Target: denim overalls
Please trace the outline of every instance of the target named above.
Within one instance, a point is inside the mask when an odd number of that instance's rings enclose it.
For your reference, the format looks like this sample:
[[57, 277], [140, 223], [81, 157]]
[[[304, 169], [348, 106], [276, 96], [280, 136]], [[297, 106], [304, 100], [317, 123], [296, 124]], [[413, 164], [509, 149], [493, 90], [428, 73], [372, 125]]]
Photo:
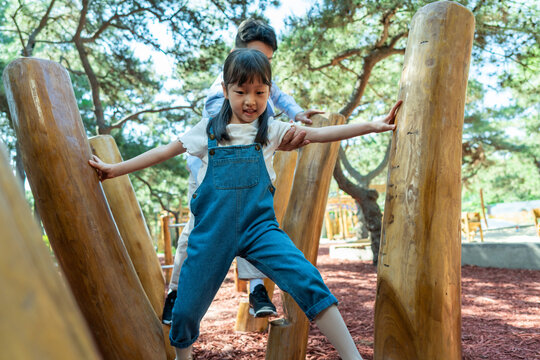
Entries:
[[235, 256], [242, 256], [265, 274], [283, 290], [291, 295], [310, 320], [314, 319], [316, 315], [337, 301], [324, 283], [318, 271], [280, 228], [274, 215], [273, 200], [274, 189], [267, 171], [261, 144], [255, 144], [218, 147], [215, 137], [212, 133], [208, 140], [208, 168], [203, 181], [192, 197], [191, 210], [195, 217], [195, 224], [188, 241], [187, 258], [182, 267], [178, 287], [178, 296], [173, 309], [173, 319], [170, 334], [171, 345], [184, 349], [195, 342], [199, 334], [200, 321], [206, 312], [226, 275]]

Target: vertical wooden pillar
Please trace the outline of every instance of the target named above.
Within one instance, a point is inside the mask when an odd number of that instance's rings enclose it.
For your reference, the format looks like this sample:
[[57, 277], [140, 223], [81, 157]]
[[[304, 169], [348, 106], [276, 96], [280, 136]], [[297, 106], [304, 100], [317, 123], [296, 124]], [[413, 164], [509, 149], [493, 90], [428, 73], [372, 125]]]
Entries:
[[325, 213], [325, 225], [327, 238], [328, 240], [332, 240], [333, 239], [333, 235], [332, 222], [330, 218], [330, 212], [328, 209]]
[[[103, 190], [126, 249], [145, 292], [158, 318], [161, 320], [165, 297], [165, 280], [158, 257], [152, 243], [152, 239], [128, 175], [113, 178], [102, 183]], [[122, 161], [122, 157], [113, 137], [109, 135], [99, 135], [89, 139], [92, 152], [107, 163], [117, 163]], [[168, 359], [175, 359], [174, 349], [170, 345], [168, 335], [170, 326], [162, 324], [163, 332], [163, 337]]]
[[[161, 232], [163, 239], [164, 246], [165, 264], [168, 265], [172, 265], [173, 263], [172, 248], [170, 230], [169, 226], [170, 224], [170, 219], [169, 215], [163, 214], [165, 215], [161, 215]], [[165, 271], [165, 280], [167, 284], [170, 283], [172, 272], [172, 268], [167, 268]]]
[[103, 356], [108, 359], [166, 359], [161, 326], [135, 272], [112, 217], [96, 173], [87, 162], [92, 156], [68, 74], [62, 66], [51, 61], [32, 58], [21, 58], [10, 63], [4, 72], [4, 83], [14, 125], [21, 149], [24, 165], [46, 232], [67, 280]]
[[[337, 157], [339, 142], [320, 144], [313, 144], [301, 149], [299, 155], [295, 172], [293, 185], [286, 213], [282, 222], [282, 227], [309, 261], [316, 265], [319, 243], [326, 206], [330, 182]], [[266, 360], [299, 360], [305, 358], [309, 328], [308, 319], [291, 297], [287, 294], [283, 294], [284, 313], [288, 315], [285, 321], [271, 322], [266, 355]], [[343, 115], [335, 114], [330, 114], [328, 118], [320, 115], [313, 117], [313, 125], [319, 127], [344, 123]]]
[[[125, 246], [141, 283], [157, 315], [161, 316], [164, 303], [165, 281], [159, 260], [152, 244], [152, 238], [146, 225], [144, 217], [128, 175], [124, 175], [104, 182], [102, 184], [108, 203]], [[122, 157], [113, 137], [109, 135], [99, 135], [89, 139], [92, 152], [105, 162], [110, 163], [117, 163], [122, 161]]]
[[375, 312], [375, 334], [374, 359], [436, 359], [461, 360], [460, 265], [461, 150], [465, 95], [474, 28], [474, 17], [470, 11], [455, 2], [442, 1], [429, 4], [420, 9], [412, 20], [401, 81], [399, 98], [404, 100], [397, 117], [397, 127], [392, 141], [378, 270], [378, 279]]
[[[274, 157], [273, 165], [276, 176], [275, 184], [276, 190], [274, 196], [274, 209], [278, 223], [281, 224], [288, 204], [298, 155], [298, 151], [291, 151], [287, 152], [277, 152]], [[237, 317], [235, 325], [235, 331], [251, 331], [260, 332], [265, 331], [268, 327], [268, 318], [256, 318], [249, 314], [249, 302], [241, 302], [237, 313]], [[272, 299], [274, 293], [275, 285], [270, 279], [266, 278], [264, 282], [270, 299]], [[238, 279], [236, 275], [237, 287], [237, 291], [239, 286], [240, 281], [247, 283], [248, 282]]]
[[48, 251], [41, 238], [41, 234], [23, 195], [22, 188], [13, 175], [4, 148], [0, 143], [0, 226], [1, 230], [0, 235], [0, 354], [3, 359], [55, 359], [60, 360], [83, 359], [100, 359], [89, 330], [71, 294], [61, 279]]

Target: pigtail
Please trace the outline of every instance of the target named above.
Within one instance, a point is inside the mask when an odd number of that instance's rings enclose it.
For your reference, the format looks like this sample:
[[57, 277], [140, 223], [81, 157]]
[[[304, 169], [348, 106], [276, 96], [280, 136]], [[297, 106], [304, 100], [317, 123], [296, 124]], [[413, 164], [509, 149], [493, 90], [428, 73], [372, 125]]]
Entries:
[[270, 115], [269, 117], [268, 106], [260, 116], [259, 119], [259, 125], [257, 133], [255, 139], [255, 143], [258, 143], [262, 145], [266, 145], [268, 142], [268, 126]]
[[217, 115], [211, 118], [208, 123], [207, 128], [207, 134], [210, 135], [210, 129], [212, 129], [215, 136], [218, 142], [225, 140], [231, 140], [227, 132], [226, 128], [230, 121], [232, 115], [232, 111], [229, 100], [225, 98], [221, 108]]

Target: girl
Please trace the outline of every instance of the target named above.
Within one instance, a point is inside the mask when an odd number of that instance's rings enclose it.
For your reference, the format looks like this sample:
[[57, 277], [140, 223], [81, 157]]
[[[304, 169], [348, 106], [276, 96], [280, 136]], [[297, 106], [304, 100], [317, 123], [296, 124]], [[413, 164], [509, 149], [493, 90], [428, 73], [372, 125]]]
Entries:
[[[223, 89], [225, 101], [218, 115], [210, 120], [204, 119], [176, 141], [148, 151], [132, 159], [116, 164], [106, 164], [95, 156], [88, 162], [96, 169], [101, 181], [148, 167], [185, 152], [201, 158], [203, 164], [198, 175], [200, 185], [192, 197], [190, 208], [195, 217], [195, 224], [188, 241], [187, 257], [181, 271], [177, 293], [179, 297], [174, 306], [170, 340], [176, 351], [178, 360], [190, 359], [192, 345], [198, 337], [200, 322], [224, 279], [235, 256], [239, 255], [248, 260], [293, 297], [309, 319], [314, 321], [335, 347], [343, 359], [362, 359], [337, 309], [337, 300], [326, 287], [318, 271], [301, 253], [276, 222], [273, 207], [273, 181], [276, 177], [272, 167], [272, 156], [291, 124], [272, 120], [267, 114], [267, 104], [271, 83], [271, 69], [269, 61], [263, 53], [250, 49], [239, 49], [230, 53], [225, 62], [223, 72]], [[393, 120], [401, 102], [398, 102], [383, 121], [316, 128], [302, 128], [309, 142], [325, 142], [336, 141], [370, 133], [394, 130]]]

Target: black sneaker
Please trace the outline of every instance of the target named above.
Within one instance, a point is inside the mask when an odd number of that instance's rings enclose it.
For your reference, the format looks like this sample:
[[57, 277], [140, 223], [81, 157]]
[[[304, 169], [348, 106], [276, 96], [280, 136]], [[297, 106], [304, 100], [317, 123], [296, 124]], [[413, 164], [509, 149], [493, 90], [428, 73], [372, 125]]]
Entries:
[[172, 324], [172, 312], [176, 298], [177, 298], [177, 292], [178, 291], [174, 290], [170, 292], [169, 292], [166, 298], [163, 310], [162, 319], [162, 323], [168, 325]]
[[266, 317], [271, 315], [276, 316], [277, 314], [276, 309], [274, 305], [271, 301], [268, 295], [266, 288], [262, 284], [258, 284], [255, 288], [253, 292], [249, 294], [249, 302], [250, 306], [249, 313], [256, 317]]

